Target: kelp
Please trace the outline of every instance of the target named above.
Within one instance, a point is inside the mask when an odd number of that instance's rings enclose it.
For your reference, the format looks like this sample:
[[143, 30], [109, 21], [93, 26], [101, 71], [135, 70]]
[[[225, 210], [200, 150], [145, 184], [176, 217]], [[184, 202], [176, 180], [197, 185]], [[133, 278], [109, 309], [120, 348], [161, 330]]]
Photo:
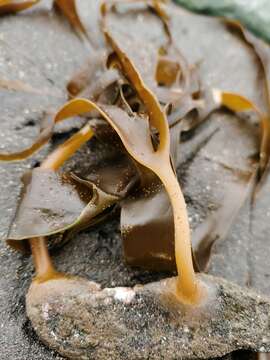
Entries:
[[[102, 77], [110, 71], [105, 66], [107, 55], [106, 51], [102, 50], [93, 54], [91, 62], [89, 60], [86, 66], [84, 71], [79, 73], [80, 74], [75, 74], [74, 78], [69, 82], [68, 87], [70, 94], [71, 92], [73, 97], [79, 94], [85, 93], [85, 89], [91, 84], [90, 80], [95, 80], [91, 75], [97, 74]], [[100, 175], [102, 168], [94, 169], [89, 169], [89, 174], [88, 178], [93, 179], [93, 175], [95, 172], [99, 174], [99, 180], [103, 178], [102, 184], [106, 186], [110, 186], [110, 182], [113, 178], [109, 179], [115, 168], [115, 164], [111, 164], [106, 170], [108, 175], [104, 177], [104, 172], [102, 173], [102, 177]], [[101, 134], [98, 126], [95, 130], [95, 133], [99, 133], [98, 136], [104, 138], [104, 134], [105, 133]], [[169, 242], [173, 245], [173, 236], [171, 231], [169, 235]], [[73, 232], [72, 228], [75, 230], [80, 228], [80, 226], [71, 226], [69, 233]], [[92, 224], [91, 217], [85, 222], [89, 227]], [[175, 257], [170, 247], [170, 252], [168, 255], [171, 259]], [[174, 258], [172, 263], [168, 264], [169, 268], [175, 268]], [[136, 181], [137, 174], [133, 174], [133, 180], [129, 183]], [[161, 249], [163, 247], [162, 242], [156, 241], [161, 245]], [[113, 135], [111, 131], [109, 135], [111, 141], [112, 134]], [[38, 234], [38, 233], [34, 236], [43, 235], [42, 233]], [[145, 226], [145, 231], [147, 231], [147, 223]], [[59, 230], [52, 228], [54, 229], [53, 233]], [[159, 217], [162, 218], [162, 213], [161, 213]], [[147, 261], [144, 265], [148, 266]], [[102, 90], [104, 93], [104, 86]], [[105, 127], [106, 131], [109, 129]], [[105, 141], [109, 141], [106, 138]], [[163, 208], [161, 203], [161, 209]], [[84, 223], [80, 221], [80, 224]], [[155, 255], [153, 257], [155, 260]], [[119, 75], [116, 77], [119, 78]], [[96, 84], [96, 81], [93, 82]], [[161, 190], [164, 192], [164, 189]], [[46, 220], [49, 222], [49, 219]], [[160, 250], [157, 252], [160, 253]]]
[[[89, 123], [96, 137], [105, 143], [112, 141], [113, 148], [118, 149], [115, 156], [108, 162], [89, 167], [86, 176], [56, 172], [52, 174], [52, 170], [59, 167], [55, 158], [48, 166], [47, 173], [44, 169], [35, 170], [25, 185], [21, 203], [14, 223], [17, 233], [11, 228], [10, 239], [24, 239], [60, 233], [65, 238], [71, 237], [75, 232], [92, 225], [105, 218], [107, 214], [117, 206], [121, 207], [121, 230], [127, 263], [155, 269], [173, 270], [177, 267], [180, 277], [178, 283], [179, 291], [187, 298], [195, 297], [197, 287], [192, 266], [189, 229], [184, 200], [175, 173], [178, 162], [175, 156], [178, 152], [180, 131], [189, 130], [196, 126], [215, 109], [225, 106], [236, 113], [249, 110], [255, 111], [262, 120], [263, 114], [249, 100], [237, 94], [202, 89], [195, 66], [191, 68], [175, 44], [169, 28], [169, 18], [158, 1], [141, 1], [159, 17], [167, 35], [167, 41], [152, 52], [148, 66], [144, 67], [143, 56], [143, 46], [126, 43], [120, 44], [108, 28], [106, 17], [111, 7], [126, 2], [118, 1], [111, 1], [102, 6], [102, 30], [110, 49], [94, 49], [83, 69], [76, 73], [66, 87], [71, 100], [42, 128], [40, 138], [31, 148], [20, 154], [3, 154], [1, 160], [17, 160], [31, 155], [49, 140], [53, 132], [54, 124], [70, 117], [80, 115], [92, 119]], [[53, 190], [50, 205], [44, 212], [53, 213], [53, 196], [63, 197], [63, 204], [71, 183], [72, 187], [75, 210], [70, 206], [70, 213], [65, 214], [63, 209], [58, 209], [53, 217], [47, 216], [47, 231], [30, 230], [31, 219], [35, 218], [37, 223], [45, 219], [39, 195], [45, 194], [50, 186]], [[227, 207], [215, 215], [222, 220], [229, 214], [231, 221], [239, 204], [233, 204], [229, 211]], [[204, 239], [199, 250], [195, 246], [195, 254], [202, 253], [201, 249], [205, 246], [208, 253], [202, 257], [202, 262], [206, 263], [214, 240], [206, 243]], [[80, 203], [80, 186], [89, 191], [85, 201]], [[197, 111], [194, 123], [188, 119], [183, 120], [193, 110]], [[43, 187], [39, 189], [37, 185], [41, 181], [44, 175]], [[67, 141], [67, 157], [70, 158], [70, 147]], [[65, 178], [69, 179], [69, 183], [65, 183]], [[149, 210], [141, 212], [141, 208]], [[71, 5], [70, 11], [75, 12]], [[63, 186], [63, 193], [59, 190]], [[225, 232], [218, 237], [225, 236]]]
[[[140, 72], [142, 77], [147, 85], [156, 95], [161, 104], [166, 105], [177, 102], [179, 103], [183, 97], [190, 97], [190, 82], [191, 72], [187, 62], [177, 47], [170, 31], [169, 22], [169, 17], [162, 5], [164, 1], [147, 1], [133, 0], [130, 3], [142, 3], [148, 6], [156, 15], [163, 25], [166, 35], [166, 41], [157, 49], [149, 53], [146, 60], [144, 48], [140, 43], [136, 44], [136, 38], [130, 43], [129, 39], [123, 37], [123, 44], [125, 44], [125, 50], [128, 56], [132, 57], [133, 61]], [[112, 7], [116, 11], [118, 5], [129, 3], [119, 0], [115, 0], [110, 2], [104, 2], [101, 4], [102, 26], [106, 27], [107, 17]], [[114, 56], [113, 65], [117, 67], [117, 60]], [[188, 101], [184, 98], [183, 102]], [[169, 74], [170, 79], [167, 78]], [[194, 92], [198, 90], [197, 87]], [[166, 81], [164, 81], [166, 76]]]
[[[181, 269], [181, 280], [178, 291], [185, 297], [194, 301], [197, 296], [197, 286], [193, 270], [192, 263], [191, 250], [189, 242], [189, 229], [184, 200], [176, 177], [171, 165], [170, 154], [169, 130], [167, 121], [154, 94], [147, 88], [133, 64], [109, 33], [108, 31], [104, 29], [105, 36], [117, 55], [123, 71], [138, 93], [138, 95], [146, 107], [149, 118], [149, 124], [147, 118], [138, 116], [136, 113], [131, 117], [121, 109], [113, 106], [103, 105], [98, 105], [86, 99], [74, 99], [61, 109], [56, 117], [64, 118], [83, 114], [95, 110], [111, 125], [118, 134], [123, 144], [130, 155], [143, 166], [154, 172], [160, 179], [163, 183], [169, 196], [173, 208], [174, 214], [176, 261], [178, 269]], [[153, 127], [159, 132], [159, 143], [156, 150], [153, 147], [149, 125]], [[132, 133], [132, 138], [128, 135]]]
[[[107, 57], [104, 51], [96, 53], [96, 61], [91, 62], [91, 68], [94, 70], [89, 74], [93, 75], [95, 81], [92, 87], [85, 88], [89, 82], [90, 78], [85, 78], [84, 74], [78, 74], [76, 78], [70, 80], [67, 86], [70, 95], [74, 96], [83, 91], [87, 93], [87, 97], [95, 100], [99, 98], [100, 95], [106, 93], [107, 89], [116, 82], [119, 78], [118, 74], [114, 71], [111, 70], [107, 71], [105, 66]], [[42, 149], [42, 147], [48, 143], [53, 134], [55, 125], [57, 124], [53, 117], [53, 113], [45, 114], [40, 124], [40, 128], [39, 135], [35, 141], [28, 147], [20, 151], [8, 153], [0, 153], [0, 161], [20, 161], [32, 156], [37, 152]], [[98, 132], [98, 125], [96, 122], [96, 129]], [[88, 65], [87, 68], [89, 70]], [[1, 80], [0, 85], [1, 87]]]
[[63, 173], [59, 174], [53, 171], [46, 169], [46, 170], [37, 168], [32, 171], [32, 173], [24, 177], [23, 199], [19, 207], [15, 218], [8, 235], [8, 242], [16, 247], [15, 241], [28, 239], [40, 236], [47, 236], [73, 229], [80, 228], [86, 217], [94, 223], [97, 216], [118, 201], [118, 197], [104, 192], [88, 180], [81, 179], [74, 174]]
[[[59, 173], [57, 171], [65, 161], [73, 155], [76, 150], [89, 140], [93, 136], [93, 132], [90, 126], [86, 125], [63, 144], [58, 147], [43, 163], [41, 168], [36, 168], [32, 171], [25, 174], [22, 180], [24, 185], [22, 189], [21, 200], [18, 206], [16, 214], [8, 234], [8, 243], [16, 248], [22, 249], [26, 248], [26, 243], [22, 244], [16, 240], [23, 240], [65, 232], [65, 240], [70, 233], [74, 234], [86, 225], [90, 226], [100, 221], [100, 214], [106, 211], [123, 197], [129, 184], [135, 180], [130, 165], [123, 161], [124, 166], [123, 172], [116, 171], [114, 177], [112, 176], [109, 189], [100, 181], [100, 177], [106, 173], [106, 169], [97, 174], [92, 168], [92, 175], [91, 179], [84, 179], [72, 173]], [[126, 183], [122, 182], [124, 176]], [[118, 165], [117, 170], [121, 170]]]
[[138, 266], [156, 271], [169, 270], [171, 271], [176, 269], [174, 250], [174, 226], [172, 208], [168, 196], [164, 187], [158, 178], [149, 172], [149, 180], [133, 194], [124, 200], [121, 205], [121, 233], [123, 241], [123, 247], [125, 260], [129, 265]]

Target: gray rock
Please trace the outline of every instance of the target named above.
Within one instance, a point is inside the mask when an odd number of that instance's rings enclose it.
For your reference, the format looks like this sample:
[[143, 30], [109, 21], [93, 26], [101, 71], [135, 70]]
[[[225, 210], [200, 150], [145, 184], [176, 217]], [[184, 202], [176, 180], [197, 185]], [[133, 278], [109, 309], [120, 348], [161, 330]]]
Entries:
[[200, 305], [182, 305], [174, 295], [175, 277], [141, 286], [130, 288], [118, 287], [101, 289], [98, 284], [81, 278], [61, 278], [41, 283], [33, 282], [27, 295], [27, 313], [40, 339], [61, 354], [71, 359], [93, 359], [98, 360], [109, 359], [113, 360], [128, 359], [132, 360], [139, 359], [164, 359], [168, 360], [181, 359], [207, 358], [222, 355], [238, 349], [246, 349], [270, 351], [270, 299], [259, 296], [254, 292], [240, 287], [220, 278], [200, 274], [199, 279], [205, 288], [207, 294]]

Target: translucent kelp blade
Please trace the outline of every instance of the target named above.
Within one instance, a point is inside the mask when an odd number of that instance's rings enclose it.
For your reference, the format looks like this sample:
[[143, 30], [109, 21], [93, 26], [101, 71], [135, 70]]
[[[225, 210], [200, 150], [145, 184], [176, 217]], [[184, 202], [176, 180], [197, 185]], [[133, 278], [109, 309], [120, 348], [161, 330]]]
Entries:
[[[94, 166], [90, 166], [88, 170], [88, 175], [86, 175], [85, 180], [92, 183], [103, 192], [116, 198], [115, 205], [124, 200], [131, 191], [139, 182], [138, 173], [135, 166], [128, 156], [121, 151], [118, 151], [117, 156], [107, 159], [102, 157], [102, 161]], [[75, 226], [66, 231], [62, 240], [64, 242], [71, 238], [77, 232], [94, 225], [104, 220], [108, 216], [112, 214], [116, 207], [110, 206], [109, 208], [106, 206], [104, 211], [98, 214], [93, 217], [93, 213], [92, 208], [87, 208]]]
[[39, 0], [27, 0], [23, 1], [15, 0], [0, 0], [0, 15], [19, 12], [27, 9], [35, 5], [41, 1]]
[[224, 240], [228, 234], [230, 229], [241, 209], [252, 193], [255, 183], [256, 177], [254, 172], [244, 176], [239, 176], [238, 182], [230, 183], [229, 187], [225, 194], [223, 203], [219, 209], [211, 215], [195, 229], [192, 235], [192, 240], [193, 252], [195, 259], [200, 271], [206, 271], [210, 260], [213, 246], [217, 241], [220, 242]]
[[56, 7], [60, 9], [60, 10], [65, 16], [78, 34], [81, 35], [86, 38], [89, 39], [89, 37], [85, 28], [81, 21], [77, 11], [76, 4], [76, 0], [54, 0], [54, 3]]
[[27, 173], [23, 178], [24, 185], [21, 196], [21, 200], [17, 210], [15, 218], [11, 226], [8, 237], [8, 244], [16, 246], [15, 241], [40, 236], [47, 236], [70, 229], [80, 223], [86, 215], [93, 218], [118, 201], [118, 197], [105, 193], [88, 180], [79, 179], [76, 175], [66, 173], [60, 174], [52, 170], [39, 168], [35, 168], [32, 172]]

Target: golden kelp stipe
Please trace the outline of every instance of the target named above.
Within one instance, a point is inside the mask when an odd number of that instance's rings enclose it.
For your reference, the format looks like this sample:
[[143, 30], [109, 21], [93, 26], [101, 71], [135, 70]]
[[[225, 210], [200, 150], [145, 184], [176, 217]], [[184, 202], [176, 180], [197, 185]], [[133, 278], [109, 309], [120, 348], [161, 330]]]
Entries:
[[92, 129], [88, 124], [79, 131], [72, 136], [72, 137], [62, 144], [46, 158], [42, 165], [42, 168], [46, 168], [56, 170], [61, 167], [63, 163], [71, 157], [80, 147], [94, 136], [94, 133]]

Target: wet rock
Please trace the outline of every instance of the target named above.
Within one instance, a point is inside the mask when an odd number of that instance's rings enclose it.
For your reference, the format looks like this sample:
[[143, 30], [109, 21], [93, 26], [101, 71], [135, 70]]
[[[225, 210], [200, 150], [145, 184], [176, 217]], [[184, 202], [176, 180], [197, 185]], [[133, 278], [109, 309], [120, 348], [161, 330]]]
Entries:
[[101, 289], [98, 284], [79, 278], [62, 278], [42, 283], [32, 283], [27, 296], [27, 313], [40, 339], [61, 354], [71, 359], [124, 359], [165, 359], [169, 360], [182, 359], [206, 358], [220, 356], [238, 349], [246, 349], [270, 351], [270, 299], [259, 296], [253, 291], [241, 288], [220, 278], [207, 275], [200, 275], [199, 279], [204, 285], [208, 295], [199, 306], [181, 305], [174, 294], [175, 278], [170, 278], [157, 282], [130, 288], [118, 287]]

